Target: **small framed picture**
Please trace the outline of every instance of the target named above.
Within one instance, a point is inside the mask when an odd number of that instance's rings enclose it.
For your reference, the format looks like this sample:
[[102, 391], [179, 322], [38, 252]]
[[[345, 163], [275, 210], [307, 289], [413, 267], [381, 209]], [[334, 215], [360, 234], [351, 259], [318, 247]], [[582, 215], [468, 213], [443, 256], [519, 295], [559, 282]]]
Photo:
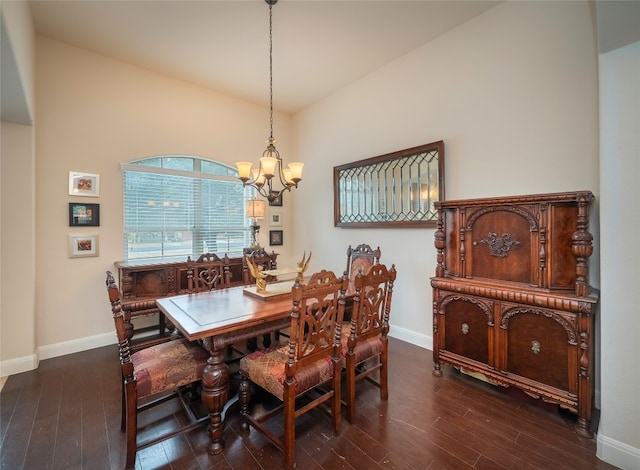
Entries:
[[[271, 201], [269, 202], [269, 206], [280, 206], [284, 205], [282, 203], [283, 194], [281, 193], [280, 195]], [[272, 195], [276, 193], [272, 192], [269, 194]]]
[[100, 226], [100, 217], [99, 204], [69, 203], [69, 226]]
[[97, 257], [99, 252], [98, 247], [98, 234], [81, 234], [83, 235], [69, 234], [69, 258], [86, 257]]
[[87, 173], [70, 171], [69, 174], [69, 195], [79, 196], [99, 197], [99, 175]]
[[282, 213], [280, 212], [271, 212], [270, 214], [269, 225], [272, 226], [277, 227], [281, 227], [282, 225]]
[[276, 246], [283, 245], [283, 231], [281, 230], [270, 230], [269, 235], [269, 244], [272, 246]]

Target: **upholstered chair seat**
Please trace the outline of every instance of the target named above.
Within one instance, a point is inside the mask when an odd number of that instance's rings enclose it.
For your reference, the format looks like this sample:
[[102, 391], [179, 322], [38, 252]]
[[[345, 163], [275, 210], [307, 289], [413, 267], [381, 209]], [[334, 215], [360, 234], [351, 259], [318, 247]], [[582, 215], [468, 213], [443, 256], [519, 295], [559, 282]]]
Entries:
[[[379, 335], [374, 337], [366, 338], [358, 341], [354, 349], [353, 354], [355, 363], [359, 364], [373, 357], [380, 355], [383, 349], [383, 342]], [[350, 323], [346, 322], [343, 325], [341, 342], [342, 350], [342, 361], [346, 366], [346, 360], [345, 358], [348, 352], [348, 343], [350, 332]]]
[[[287, 377], [285, 371], [289, 348], [288, 345], [280, 347], [276, 346], [265, 350], [258, 350], [242, 358], [240, 362], [240, 373], [251, 378], [251, 381], [280, 399], [284, 400], [284, 385]], [[334, 372], [334, 365], [331, 357], [327, 356], [299, 370], [293, 376], [295, 385], [294, 390], [296, 396], [304, 393], [314, 387], [332, 379]]]
[[203, 371], [206, 365], [209, 354], [201, 345], [192, 343], [183, 338], [143, 349], [131, 355], [131, 361], [134, 367], [137, 384], [138, 398], [154, 395], [188, 385], [201, 380]]

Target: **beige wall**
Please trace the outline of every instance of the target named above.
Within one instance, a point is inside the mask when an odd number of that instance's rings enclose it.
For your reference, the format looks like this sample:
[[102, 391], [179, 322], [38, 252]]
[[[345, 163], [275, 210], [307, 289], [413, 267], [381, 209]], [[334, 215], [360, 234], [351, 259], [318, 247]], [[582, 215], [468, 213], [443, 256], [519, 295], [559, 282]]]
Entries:
[[[105, 271], [113, 268], [113, 262], [123, 258], [122, 189], [120, 163], [161, 154], [182, 154], [195, 155], [230, 163], [248, 158], [256, 161], [266, 146], [269, 128], [268, 111], [261, 107], [246, 103], [44, 38], [38, 38], [37, 47], [37, 160], [37, 246], [38, 250], [37, 341], [41, 359], [114, 341], [113, 326], [104, 286]], [[102, 225], [96, 229], [68, 227], [68, 202], [100, 203]], [[76, 198], [68, 195], [68, 171], [82, 171], [100, 175], [100, 198]], [[99, 258], [68, 259], [67, 242], [69, 233], [94, 233], [99, 235]], [[279, 148], [286, 156], [289, 137], [289, 120], [287, 116], [276, 115], [274, 132], [284, 144]]]
[[33, 127], [3, 122], [1, 126], [0, 163], [0, 277], [0, 372], [2, 376], [35, 368], [38, 364], [37, 347], [35, 340], [35, 258], [35, 189], [34, 185], [35, 165]]
[[640, 366], [638, 360], [638, 339], [640, 335], [640, 309], [637, 299], [637, 292], [640, 281], [638, 270], [640, 263], [640, 220], [638, 214], [637, 186], [640, 174], [640, 41], [600, 56], [600, 129], [601, 212], [601, 247], [602, 261], [601, 330], [602, 346], [601, 350], [602, 414], [598, 439], [598, 456], [624, 469], [640, 468]]
[[35, 342], [35, 258], [35, 157], [33, 121], [34, 97], [34, 60], [35, 46], [29, 9], [27, 2], [0, 2], [2, 26], [2, 76], [4, 88], [4, 80], [17, 81], [17, 86], [11, 88], [15, 95], [8, 96], [5, 90], [2, 96], [10, 101], [11, 110], [5, 115], [3, 106], [3, 120], [0, 127], [0, 376], [32, 369], [38, 366], [37, 346]]
[[[315, 214], [305, 224], [296, 224], [296, 251], [313, 247], [316, 263], [343, 270], [346, 245], [364, 242], [381, 247], [383, 261], [396, 264], [398, 271], [391, 334], [430, 348], [432, 344], [431, 295], [429, 280], [435, 269], [434, 229], [334, 229], [331, 182], [332, 166], [440, 140], [445, 141], [446, 197], [450, 199], [566, 191], [588, 189], [598, 195], [598, 159], [597, 56], [589, 6], [583, 2], [507, 2], [412, 52], [295, 116], [296, 154], [305, 157], [306, 178], [295, 199], [296, 216], [300, 219], [309, 211]], [[598, 250], [591, 260], [592, 283], [598, 285]], [[598, 228], [596, 222], [592, 226], [598, 245]]]

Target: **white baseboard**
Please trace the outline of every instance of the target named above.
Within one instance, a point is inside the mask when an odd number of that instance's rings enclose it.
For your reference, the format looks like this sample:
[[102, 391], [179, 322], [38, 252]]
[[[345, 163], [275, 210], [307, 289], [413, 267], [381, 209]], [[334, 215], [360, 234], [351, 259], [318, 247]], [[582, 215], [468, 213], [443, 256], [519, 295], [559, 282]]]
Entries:
[[[84, 338], [43, 346], [37, 349], [37, 353], [32, 355], [11, 359], [4, 361], [0, 361], [0, 376], [3, 377], [36, 369], [38, 368], [39, 361], [109, 345], [117, 343], [113, 332], [109, 332]], [[432, 350], [432, 337], [419, 334], [411, 330], [406, 329], [399, 327], [391, 326], [389, 336], [411, 343], [424, 348]]]
[[417, 333], [415, 331], [392, 325], [390, 325], [389, 336], [394, 338], [399, 339], [424, 348], [428, 349], [432, 351], [433, 349], [433, 337]]
[[640, 450], [629, 445], [607, 437], [598, 432], [597, 439], [597, 457], [602, 460], [623, 470], [631, 470], [640, 469]]
[[8, 377], [8, 376], [37, 369], [39, 362], [38, 354], [33, 354], [26, 356], [0, 361], [0, 377]]
[[[4, 361], [0, 361], [0, 377], [7, 377], [14, 374], [30, 371], [38, 368], [40, 360], [48, 359], [110, 345], [117, 343], [114, 332], [110, 332], [44, 346], [38, 348], [36, 354], [8, 360]], [[136, 336], [136, 338], [152, 334], [151, 333]]]
[[45, 346], [38, 348], [38, 353], [41, 360], [52, 358], [105, 346], [117, 343], [114, 332], [110, 332], [83, 338]]

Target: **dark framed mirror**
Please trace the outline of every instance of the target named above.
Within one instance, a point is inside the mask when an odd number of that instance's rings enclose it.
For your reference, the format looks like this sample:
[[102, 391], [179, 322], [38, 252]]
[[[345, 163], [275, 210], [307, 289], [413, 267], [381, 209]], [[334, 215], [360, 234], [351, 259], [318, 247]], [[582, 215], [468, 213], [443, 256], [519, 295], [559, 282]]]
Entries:
[[427, 144], [338, 166], [334, 167], [333, 179], [334, 183], [334, 226], [341, 227], [436, 227], [437, 213], [434, 205], [436, 201], [444, 200], [444, 141], [438, 141]]

